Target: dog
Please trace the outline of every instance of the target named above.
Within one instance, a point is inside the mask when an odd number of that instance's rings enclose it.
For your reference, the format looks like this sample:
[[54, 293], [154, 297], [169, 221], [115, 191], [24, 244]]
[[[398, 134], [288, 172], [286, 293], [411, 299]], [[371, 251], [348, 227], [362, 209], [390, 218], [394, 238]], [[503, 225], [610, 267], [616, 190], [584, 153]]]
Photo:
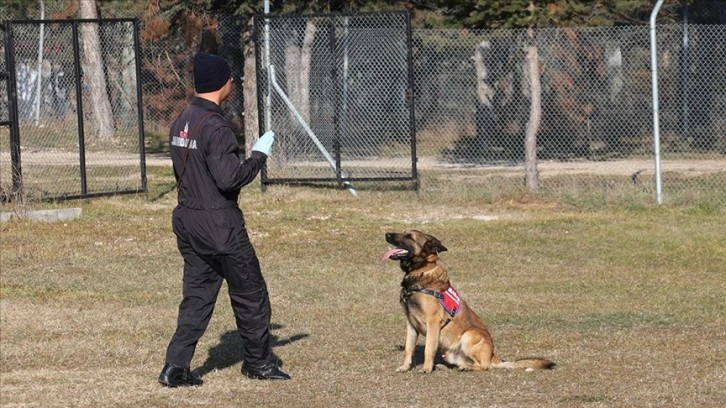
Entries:
[[499, 368], [552, 369], [557, 365], [553, 362], [542, 358], [529, 358], [512, 361], [504, 361], [494, 354], [492, 337], [486, 325], [461, 297], [456, 289], [452, 286], [446, 269], [438, 263], [440, 253], [448, 250], [436, 237], [417, 230], [411, 230], [401, 233], [389, 232], [385, 234], [385, 240], [394, 247], [383, 256], [384, 260], [400, 261], [400, 267], [405, 274], [401, 283], [400, 302], [407, 320], [406, 334], [403, 364], [395, 371], [404, 372], [412, 369], [413, 352], [419, 335], [425, 335], [424, 363], [421, 372], [430, 373], [434, 368], [434, 359], [437, 351], [442, 350], [444, 361], [462, 371], [487, 370], [492, 367]]

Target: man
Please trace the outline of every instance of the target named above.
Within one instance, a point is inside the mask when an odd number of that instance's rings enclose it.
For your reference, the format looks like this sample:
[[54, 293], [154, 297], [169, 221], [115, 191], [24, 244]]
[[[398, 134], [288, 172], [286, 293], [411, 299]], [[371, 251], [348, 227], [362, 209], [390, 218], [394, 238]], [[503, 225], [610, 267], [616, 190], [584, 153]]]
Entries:
[[240, 161], [238, 142], [229, 124], [223, 116], [220, 104], [230, 93], [233, 81], [230, 68], [224, 59], [216, 55], [198, 53], [194, 59], [193, 73], [196, 96], [170, 127], [170, 150], [178, 191], [178, 205], [173, 211], [172, 226], [177, 239], [177, 246], [184, 260], [183, 281], [183, 298], [179, 307], [177, 328], [168, 345], [165, 364], [158, 379], [162, 385], [172, 387], [201, 385], [203, 381], [191, 373], [190, 364], [198, 341], [204, 333], [210, 320], [222, 282], [226, 280], [237, 327], [244, 343], [242, 374], [251, 378], [270, 380], [289, 379], [289, 375], [279, 369], [271, 353], [269, 326], [271, 317], [271, 309], [266, 284], [261, 272], [259, 262], [246, 230], [243, 215], [237, 203], [241, 188], [254, 180], [270, 153], [275, 134], [270, 131], [264, 134], [253, 147], [250, 158]]

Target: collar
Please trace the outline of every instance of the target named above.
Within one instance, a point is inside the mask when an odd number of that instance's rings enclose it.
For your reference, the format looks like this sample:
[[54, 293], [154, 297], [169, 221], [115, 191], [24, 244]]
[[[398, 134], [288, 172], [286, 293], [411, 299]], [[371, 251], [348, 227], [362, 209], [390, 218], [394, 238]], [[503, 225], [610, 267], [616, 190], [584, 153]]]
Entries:
[[224, 116], [220, 105], [206, 99], [196, 96], [192, 98], [191, 104], [194, 105], [199, 106], [205, 110], [212, 111], [222, 116]]

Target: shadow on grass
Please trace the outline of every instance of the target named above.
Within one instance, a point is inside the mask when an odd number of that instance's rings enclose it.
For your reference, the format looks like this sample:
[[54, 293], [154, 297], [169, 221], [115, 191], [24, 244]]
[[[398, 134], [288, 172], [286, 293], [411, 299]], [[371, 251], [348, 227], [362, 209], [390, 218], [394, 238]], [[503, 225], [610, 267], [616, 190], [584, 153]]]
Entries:
[[[243, 362], [243, 357], [244, 345], [242, 339], [237, 330], [231, 330], [221, 335], [219, 343], [215, 346], [209, 349], [207, 358], [201, 366], [193, 370], [193, 373], [201, 378], [205, 375], [215, 370], [225, 369]], [[284, 346], [303, 339], [309, 336], [308, 334], [297, 334], [284, 339], [283, 340], [271, 333], [271, 344], [272, 348]], [[281, 368], [284, 362], [276, 355], [273, 349], [272, 357], [278, 364]], [[277, 324], [271, 324], [271, 330], [282, 328], [284, 326]]]
[[[423, 365], [425, 357], [425, 346], [421, 344], [417, 344], [414, 349], [412, 360], [412, 369], [414, 370], [421, 367]], [[456, 368], [456, 366], [449, 363], [442, 357], [441, 353], [437, 352], [434, 358], [434, 368], [445, 368], [449, 369]], [[399, 358], [403, 361], [404, 351], [404, 345], [398, 345], [395, 349], [401, 352]]]

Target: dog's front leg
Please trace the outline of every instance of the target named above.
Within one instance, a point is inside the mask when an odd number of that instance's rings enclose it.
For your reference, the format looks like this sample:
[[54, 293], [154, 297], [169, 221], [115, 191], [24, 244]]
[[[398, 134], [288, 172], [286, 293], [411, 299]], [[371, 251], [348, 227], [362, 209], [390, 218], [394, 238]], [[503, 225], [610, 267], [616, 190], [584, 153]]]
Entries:
[[440, 332], [441, 328], [437, 319], [430, 319], [427, 323], [427, 328], [424, 355], [424, 364], [421, 370], [424, 373], [429, 373], [433, 371], [434, 364], [434, 360], [438, 347]]
[[410, 370], [412, 366], [412, 358], [416, 343], [419, 335], [411, 323], [407, 321], [406, 330], [406, 338], [404, 348], [404, 359], [403, 364], [395, 371], [400, 372], [404, 372]]

